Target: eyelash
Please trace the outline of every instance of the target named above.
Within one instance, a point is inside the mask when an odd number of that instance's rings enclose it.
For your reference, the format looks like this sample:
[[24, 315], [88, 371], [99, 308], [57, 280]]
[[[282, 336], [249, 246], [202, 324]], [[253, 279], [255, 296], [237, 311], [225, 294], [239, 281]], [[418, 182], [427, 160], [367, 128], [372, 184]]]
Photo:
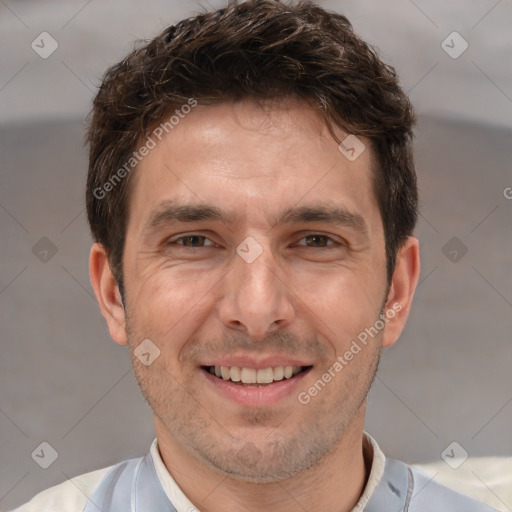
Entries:
[[[332, 247], [338, 245], [345, 245], [335, 241], [332, 237], [319, 233], [313, 233], [303, 236], [299, 241], [312, 237], [320, 237], [327, 240], [329, 243], [325, 246], [314, 247], [301, 244], [300, 246], [304, 247], [313, 248], [321, 248]], [[177, 241], [183, 240], [189, 238], [201, 238], [205, 240], [209, 240], [207, 236], [196, 234], [191, 234], [182, 236], [174, 240], [170, 240], [167, 245], [180, 245], [184, 247], [190, 247]], [[212, 246], [202, 246], [198, 247], [191, 247], [196, 248], [210, 247]]]

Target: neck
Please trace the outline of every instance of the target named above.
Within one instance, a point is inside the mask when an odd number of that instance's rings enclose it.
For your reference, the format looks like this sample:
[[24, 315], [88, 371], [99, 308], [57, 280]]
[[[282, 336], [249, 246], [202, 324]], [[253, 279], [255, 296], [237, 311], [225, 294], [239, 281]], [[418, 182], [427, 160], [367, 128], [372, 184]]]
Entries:
[[292, 478], [273, 483], [264, 484], [252, 483], [231, 478], [206, 464], [190, 454], [170, 436], [161, 423], [155, 419], [156, 430], [160, 454], [168, 470], [185, 495], [201, 512], [246, 512], [258, 510], [269, 512], [281, 512], [285, 510], [321, 510], [325, 512], [349, 512], [354, 508], [364, 489], [371, 467], [371, 450], [364, 441], [363, 434], [364, 410], [361, 410], [347, 427], [342, 438], [333, 450], [314, 466]]

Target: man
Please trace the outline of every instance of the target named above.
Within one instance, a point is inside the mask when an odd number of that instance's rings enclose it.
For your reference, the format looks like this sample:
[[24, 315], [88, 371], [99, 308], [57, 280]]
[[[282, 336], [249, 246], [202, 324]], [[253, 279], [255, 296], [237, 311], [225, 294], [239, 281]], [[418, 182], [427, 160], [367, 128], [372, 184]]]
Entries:
[[392, 69], [381, 62], [374, 51], [353, 33], [349, 20], [310, 3], [288, 4], [269, 0], [232, 3], [225, 9], [203, 14], [174, 25], [108, 71], [96, 98], [89, 134], [90, 160], [87, 188], [88, 217], [95, 241], [90, 256], [90, 279], [113, 340], [129, 347], [137, 380], [154, 414], [156, 438], [148, 455], [79, 477], [43, 493], [19, 510], [86, 511], [296, 511], [487, 511], [492, 509], [442, 486], [403, 463], [385, 457], [374, 440], [363, 431], [367, 395], [378, 366], [380, 351], [396, 342], [405, 325], [419, 275], [419, 243], [412, 235], [417, 215], [417, 192], [411, 145], [414, 115]]

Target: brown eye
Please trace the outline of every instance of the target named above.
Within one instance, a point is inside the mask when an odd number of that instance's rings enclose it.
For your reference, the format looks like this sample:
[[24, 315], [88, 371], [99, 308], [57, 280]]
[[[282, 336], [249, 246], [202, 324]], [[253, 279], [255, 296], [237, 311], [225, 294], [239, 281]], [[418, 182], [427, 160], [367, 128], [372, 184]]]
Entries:
[[307, 235], [300, 240], [306, 240], [306, 244], [297, 244], [300, 245], [305, 245], [309, 247], [324, 247], [329, 246], [334, 244], [331, 238], [325, 235], [317, 234], [313, 234], [311, 235]]
[[199, 235], [186, 235], [188, 236], [183, 236], [177, 239], [173, 242], [170, 242], [178, 245], [182, 245], [186, 247], [192, 247], [192, 248], [208, 246], [214, 244], [210, 243], [205, 245], [205, 241], [209, 239], [205, 236]]

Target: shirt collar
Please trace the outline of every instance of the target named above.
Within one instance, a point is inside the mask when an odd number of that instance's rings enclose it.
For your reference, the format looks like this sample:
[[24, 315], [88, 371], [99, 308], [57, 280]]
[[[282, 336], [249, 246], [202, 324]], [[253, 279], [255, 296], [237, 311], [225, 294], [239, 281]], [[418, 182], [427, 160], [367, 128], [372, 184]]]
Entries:
[[[363, 512], [370, 498], [374, 492], [383, 476], [386, 459], [384, 454], [379, 447], [377, 443], [366, 431], [364, 434], [364, 449], [365, 459], [370, 462], [371, 468], [367, 483], [363, 492], [358, 502], [351, 512]], [[151, 445], [150, 453], [160, 482], [167, 496], [178, 512], [200, 512], [190, 501], [183, 492], [167, 469], [161, 457], [156, 438]]]

